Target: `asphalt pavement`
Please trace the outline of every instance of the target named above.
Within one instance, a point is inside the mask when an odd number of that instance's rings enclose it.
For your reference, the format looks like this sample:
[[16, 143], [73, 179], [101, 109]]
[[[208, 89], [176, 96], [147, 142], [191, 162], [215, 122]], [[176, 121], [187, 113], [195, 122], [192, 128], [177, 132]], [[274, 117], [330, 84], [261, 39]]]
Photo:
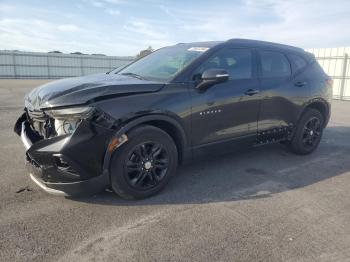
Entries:
[[48, 195], [31, 182], [24, 170], [24, 148], [18, 136], [13, 133], [13, 126], [23, 107], [23, 97], [30, 89], [48, 80], [0, 80], [0, 257], [0, 261], [319, 261], [350, 261], [350, 101], [333, 101], [331, 119], [318, 150], [309, 156], [298, 156], [291, 153], [282, 145], [273, 145], [245, 150], [232, 154], [195, 162], [181, 167], [165, 189], [158, 195], [146, 200], [132, 201], [123, 200], [111, 192], [106, 192], [85, 198], [73, 199]]

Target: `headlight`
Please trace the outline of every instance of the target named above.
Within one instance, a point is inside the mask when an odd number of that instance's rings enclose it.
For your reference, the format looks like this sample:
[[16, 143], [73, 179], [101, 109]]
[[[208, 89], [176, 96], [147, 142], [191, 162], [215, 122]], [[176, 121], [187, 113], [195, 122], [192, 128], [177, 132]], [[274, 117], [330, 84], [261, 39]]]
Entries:
[[79, 124], [80, 124], [81, 120], [61, 120], [55, 119], [54, 122], [55, 130], [58, 136], [67, 134], [71, 134], [75, 131]]
[[44, 113], [46, 113], [51, 117], [55, 119], [62, 120], [78, 120], [85, 119], [91, 116], [94, 110], [92, 107], [73, 107], [71, 108], [57, 109], [49, 110], [48, 110]]
[[56, 130], [57, 135], [60, 135], [69, 134], [73, 133], [78, 126], [81, 121], [81, 120], [86, 119], [92, 115], [94, 111], [94, 108], [90, 107], [71, 107], [73, 108], [55, 109], [51, 110], [47, 110], [45, 113], [54, 119], [55, 130]]

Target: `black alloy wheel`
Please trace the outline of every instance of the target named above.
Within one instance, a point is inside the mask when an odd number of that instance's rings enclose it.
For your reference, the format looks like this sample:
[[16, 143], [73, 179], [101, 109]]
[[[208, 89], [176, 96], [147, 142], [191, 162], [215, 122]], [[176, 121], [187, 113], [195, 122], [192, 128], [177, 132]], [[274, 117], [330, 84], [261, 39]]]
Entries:
[[315, 117], [312, 117], [312, 118], [308, 120], [304, 126], [302, 140], [304, 146], [307, 147], [313, 147], [318, 140], [321, 134], [321, 124], [319, 119]]
[[124, 167], [126, 178], [129, 184], [136, 189], [141, 190], [149, 189], [158, 185], [164, 178], [168, 170], [169, 161], [168, 154], [166, 150], [161, 144], [154, 142], [148, 142], [142, 143], [134, 147], [131, 151], [129, 155], [125, 160]]
[[156, 127], [147, 125], [143, 125], [134, 128], [127, 133], [128, 141], [113, 152], [110, 167], [110, 177], [112, 190], [124, 199], [142, 199], [153, 195], [163, 189], [173, 174], [175, 173], [178, 162], [178, 151], [173, 139], [164, 131]]
[[318, 146], [321, 140], [323, 132], [324, 126], [324, 118], [320, 111], [310, 108], [305, 111], [301, 117], [295, 131], [294, 136], [291, 141], [289, 145], [291, 149], [294, 153], [303, 155], [312, 153]]

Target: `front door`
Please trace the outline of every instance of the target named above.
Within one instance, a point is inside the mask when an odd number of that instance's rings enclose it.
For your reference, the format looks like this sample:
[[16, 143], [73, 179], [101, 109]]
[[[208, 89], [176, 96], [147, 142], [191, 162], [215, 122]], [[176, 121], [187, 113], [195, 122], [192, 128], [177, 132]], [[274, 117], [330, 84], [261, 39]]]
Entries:
[[199, 77], [205, 70], [214, 68], [226, 70], [230, 76], [228, 81], [213, 86], [204, 91], [199, 91], [195, 87], [191, 90], [192, 102], [192, 145], [196, 147], [227, 140], [231, 140], [242, 137], [251, 136], [255, 141], [257, 130], [257, 122], [260, 103], [259, 88], [259, 81], [257, 77], [257, 72], [255, 60], [255, 56], [253, 50], [244, 48], [224, 48], [215, 53], [196, 70], [193, 74], [194, 78]]

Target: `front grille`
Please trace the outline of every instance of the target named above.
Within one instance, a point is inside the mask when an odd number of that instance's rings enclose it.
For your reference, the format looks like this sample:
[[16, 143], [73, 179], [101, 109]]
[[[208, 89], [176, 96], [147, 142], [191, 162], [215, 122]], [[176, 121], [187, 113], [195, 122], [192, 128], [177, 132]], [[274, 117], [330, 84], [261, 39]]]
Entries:
[[56, 134], [54, 126], [54, 120], [48, 116], [42, 111], [38, 110], [30, 110], [26, 109], [27, 116], [28, 120], [32, 127], [34, 131], [44, 138], [48, 138], [53, 136]]
[[26, 110], [31, 120], [35, 121], [44, 122], [46, 121], [48, 117], [47, 117], [43, 111], [33, 110], [34, 111], [28, 110]]

